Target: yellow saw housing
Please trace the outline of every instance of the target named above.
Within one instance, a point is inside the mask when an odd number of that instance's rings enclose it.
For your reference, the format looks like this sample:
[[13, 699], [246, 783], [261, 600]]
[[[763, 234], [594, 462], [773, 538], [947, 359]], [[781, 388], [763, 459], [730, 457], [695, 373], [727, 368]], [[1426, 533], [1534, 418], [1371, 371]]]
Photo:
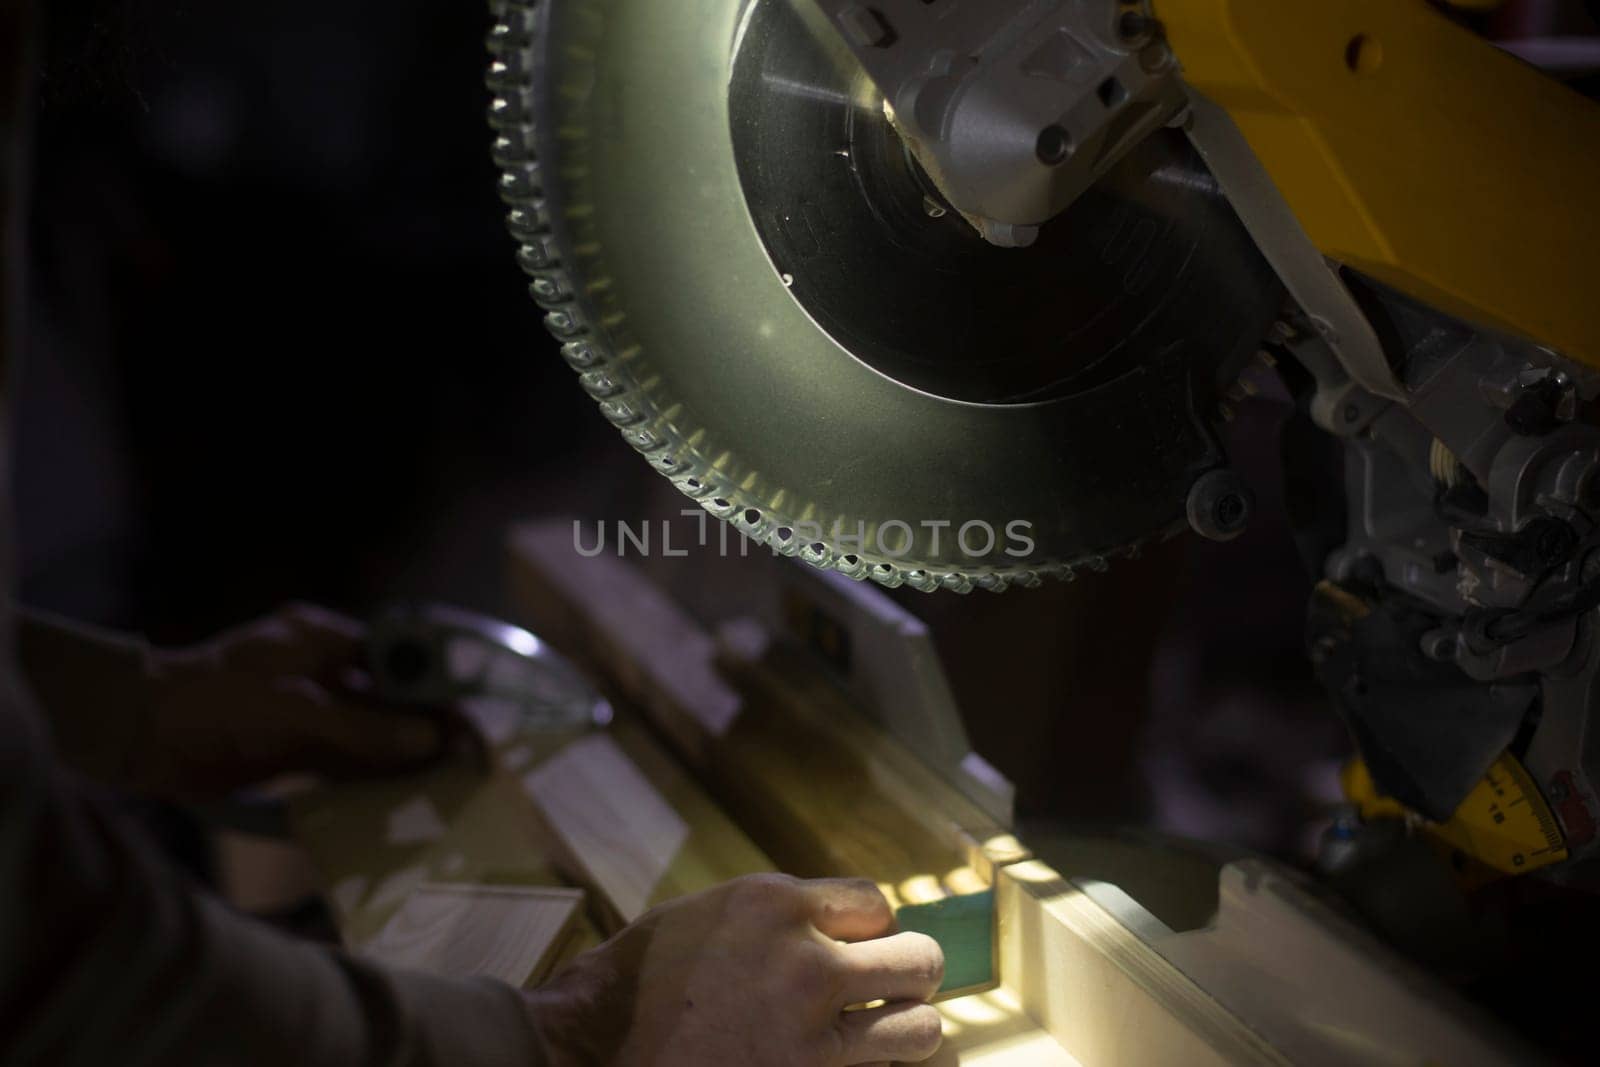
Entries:
[[1539, 342], [1583, 363], [1600, 367], [1600, 318], [1593, 306], [1592, 260], [1600, 246], [1600, 210], [1573, 211], [1572, 205], [1594, 204], [1600, 192], [1600, 107], [1463, 28], [1421, 0], [1156, 0], [1154, 8], [1191, 85], [1228, 110], [1322, 254], [1452, 315]]

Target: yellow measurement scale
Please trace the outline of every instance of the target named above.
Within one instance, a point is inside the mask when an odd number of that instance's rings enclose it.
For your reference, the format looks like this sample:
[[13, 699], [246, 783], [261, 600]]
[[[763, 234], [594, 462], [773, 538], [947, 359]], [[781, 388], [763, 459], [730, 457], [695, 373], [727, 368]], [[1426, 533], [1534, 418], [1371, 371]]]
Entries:
[[1564, 840], [1551, 809], [1520, 762], [1508, 752], [1501, 755], [1446, 823], [1436, 823], [1414, 814], [1394, 799], [1380, 795], [1364, 762], [1358, 759], [1345, 766], [1341, 779], [1346, 797], [1359, 808], [1363, 819], [1405, 818], [1451, 853], [1470, 859], [1496, 875], [1519, 874], [1558, 862], [1568, 857]]

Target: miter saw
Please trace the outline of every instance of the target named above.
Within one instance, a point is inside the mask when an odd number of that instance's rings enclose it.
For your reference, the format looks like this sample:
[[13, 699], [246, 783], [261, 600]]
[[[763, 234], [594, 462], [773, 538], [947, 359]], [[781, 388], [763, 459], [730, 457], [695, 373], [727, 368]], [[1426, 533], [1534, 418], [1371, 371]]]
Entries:
[[1346, 784], [1364, 826], [1385, 820], [1439, 843], [1467, 880], [1544, 869], [1544, 877], [1581, 882], [1600, 844], [1594, 690], [1600, 668], [1600, 436], [1590, 406], [1600, 388], [1600, 316], [1591, 305], [1590, 258], [1600, 246], [1600, 107], [1477, 37], [1426, 0], [493, 0], [491, 120], [510, 226], [533, 292], [583, 387], [646, 460], [706, 510], [781, 554], [894, 588], [991, 592], [1099, 571], [1184, 528], [1222, 541], [1247, 527], [1254, 498], [1228, 464], [1215, 424], [1230, 391], [1253, 360], [1273, 366], [1314, 425], [1344, 444], [1344, 486], [1328, 486], [1310, 631], [1309, 652], [1358, 743]]

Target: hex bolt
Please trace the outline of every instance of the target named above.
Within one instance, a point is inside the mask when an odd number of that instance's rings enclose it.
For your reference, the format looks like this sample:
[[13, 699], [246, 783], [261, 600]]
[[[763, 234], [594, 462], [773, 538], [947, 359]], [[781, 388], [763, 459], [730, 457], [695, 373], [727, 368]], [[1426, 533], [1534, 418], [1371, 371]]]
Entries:
[[1039, 160], [1047, 166], [1057, 166], [1065, 162], [1073, 153], [1073, 143], [1070, 133], [1060, 125], [1051, 125], [1042, 130], [1036, 142], [1036, 153]]
[[1442, 628], [1424, 633], [1421, 638], [1421, 650], [1428, 659], [1438, 662], [1450, 662], [1458, 658], [1460, 650], [1457, 634], [1453, 630]]
[[1170, 49], [1162, 41], [1155, 41], [1141, 49], [1139, 56], [1141, 68], [1147, 73], [1158, 73], [1171, 65], [1174, 57]]
[[1117, 24], [1119, 36], [1126, 42], [1134, 42], [1143, 38], [1149, 30], [1149, 20], [1140, 12], [1136, 10], [1129, 10], [1122, 13]]
[[1561, 424], [1560, 412], [1563, 390], [1560, 382], [1547, 378], [1530, 384], [1522, 388], [1504, 415], [1505, 424], [1518, 436], [1541, 436], [1549, 434]]
[[1232, 469], [1220, 468], [1202, 475], [1192, 486], [1186, 502], [1186, 512], [1191, 528], [1206, 539], [1222, 542], [1232, 540], [1244, 532], [1252, 515], [1255, 500], [1254, 493]]

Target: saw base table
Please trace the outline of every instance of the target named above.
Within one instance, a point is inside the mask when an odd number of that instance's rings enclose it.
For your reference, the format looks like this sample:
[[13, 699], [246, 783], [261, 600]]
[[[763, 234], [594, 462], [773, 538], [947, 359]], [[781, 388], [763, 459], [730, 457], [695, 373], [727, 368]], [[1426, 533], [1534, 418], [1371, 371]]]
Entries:
[[[1051, 840], [1052, 866], [874, 723], [804, 652], [750, 619], [707, 630], [626, 560], [575, 553], [568, 522], [520, 526], [510, 537], [511, 578], [520, 620], [588, 670], [617, 711], [605, 729], [531, 734], [476, 708], [487, 743], [487, 766], [454, 764], [402, 780], [337, 787], [301, 799], [293, 812], [297, 835], [313, 854], [350, 948], [454, 973], [489, 973], [529, 987], [654, 904], [748, 873], [778, 869], [804, 877], [857, 876], [872, 879], [904, 914], [940, 901], [984, 926], [987, 939], [942, 938], [956, 969], [974, 980], [940, 1000], [946, 1039], [933, 1064], [1006, 1066], [1335, 1063], [1381, 1054], [1392, 1063], [1510, 1064], [1530, 1062], [1528, 1050], [1517, 1048], [1324, 904], [1293, 875], [1262, 860], [1215, 861], [1137, 836]], [[532, 942], [515, 953], [469, 949], [504, 941], [483, 933], [488, 922]]]

